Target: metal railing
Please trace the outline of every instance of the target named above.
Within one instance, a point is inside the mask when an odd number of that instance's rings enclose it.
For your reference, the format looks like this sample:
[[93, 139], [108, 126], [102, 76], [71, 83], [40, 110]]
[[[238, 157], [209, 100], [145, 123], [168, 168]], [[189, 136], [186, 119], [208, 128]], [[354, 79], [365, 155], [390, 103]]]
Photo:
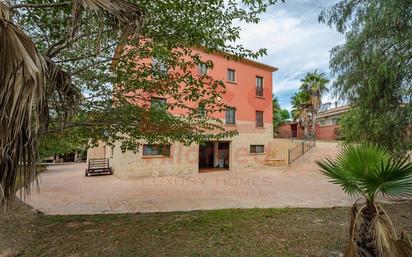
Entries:
[[305, 153], [311, 149], [315, 147], [316, 144], [314, 135], [308, 137], [303, 139], [301, 143], [293, 147], [288, 149], [288, 164], [290, 164], [301, 156]]

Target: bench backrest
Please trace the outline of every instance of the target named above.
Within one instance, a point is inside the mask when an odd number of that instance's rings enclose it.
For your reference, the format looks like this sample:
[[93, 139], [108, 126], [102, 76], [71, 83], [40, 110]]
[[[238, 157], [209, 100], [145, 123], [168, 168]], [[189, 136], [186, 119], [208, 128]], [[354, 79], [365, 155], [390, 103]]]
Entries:
[[88, 165], [89, 169], [102, 168], [109, 168], [109, 159], [107, 158], [100, 158], [98, 159], [89, 159], [89, 161]]

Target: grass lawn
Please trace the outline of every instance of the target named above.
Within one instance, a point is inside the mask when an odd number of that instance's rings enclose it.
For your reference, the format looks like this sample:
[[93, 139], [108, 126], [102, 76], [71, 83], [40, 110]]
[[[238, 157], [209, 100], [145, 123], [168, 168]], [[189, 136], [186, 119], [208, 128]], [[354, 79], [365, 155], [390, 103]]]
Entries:
[[[347, 240], [348, 208], [312, 209], [240, 209], [148, 214], [90, 215], [62, 216], [49, 216], [36, 213], [23, 203], [16, 203], [9, 214], [0, 213], [0, 256], [49, 256], [55, 257], [62, 256], [78, 257], [83, 256], [237, 256], [279, 256], [283, 257], [292, 256], [339, 256]], [[387, 205], [385, 207], [397, 227], [405, 229], [412, 235], [412, 202], [399, 204]]]

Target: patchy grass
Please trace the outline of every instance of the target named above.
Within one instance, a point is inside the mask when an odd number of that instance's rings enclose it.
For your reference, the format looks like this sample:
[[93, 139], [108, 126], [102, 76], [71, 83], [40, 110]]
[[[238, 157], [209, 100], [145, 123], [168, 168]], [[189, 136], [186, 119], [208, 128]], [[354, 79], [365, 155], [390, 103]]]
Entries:
[[[49, 216], [36, 213], [23, 203], [16, 203], [9, 214], [0, 214], [0, 255], [5, 254], [25, 256], [77, 256], [194, 256], [279, 256], [283, 257], [294, 256], [305, 256], [309, 257], [322, 256], [339, 256], [347, 240], [348, 208], [312, 209], [239, 209], [148, 214], [90, 215], [62, 216]], [[407, 203], [387, 205], [385, 207], [397, 227], [412, 233], [412, 202]]]

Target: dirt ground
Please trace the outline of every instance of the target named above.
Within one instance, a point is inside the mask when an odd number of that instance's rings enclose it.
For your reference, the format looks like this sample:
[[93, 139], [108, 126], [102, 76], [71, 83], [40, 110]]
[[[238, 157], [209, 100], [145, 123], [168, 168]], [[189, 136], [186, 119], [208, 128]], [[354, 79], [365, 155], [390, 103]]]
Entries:
[[281, 167], [274, 167], [266, 166], [262, 168], [236, 171], [224, 171], [205, 173], [187, 176], [153, 177], [125, 181], [112, 176], [84, 177], [85, 164], [53, 165], [40, 175], [40, 192], [34, 192], [27, 202], [39, 210], [47, 214], [83, 214], [157, 212], [205, 210], [232, 208], [253, 208], [290, 207], [322, 207], [349, 206], [354, 200], [343, 193], [339, 187], [328, 182], [327, 178], [321, 174], [315, 162], [327, 155], [334, 157], [338, 150], [338, 144], [321, 142], [316, 147], [297, 160], [291, 166]]

